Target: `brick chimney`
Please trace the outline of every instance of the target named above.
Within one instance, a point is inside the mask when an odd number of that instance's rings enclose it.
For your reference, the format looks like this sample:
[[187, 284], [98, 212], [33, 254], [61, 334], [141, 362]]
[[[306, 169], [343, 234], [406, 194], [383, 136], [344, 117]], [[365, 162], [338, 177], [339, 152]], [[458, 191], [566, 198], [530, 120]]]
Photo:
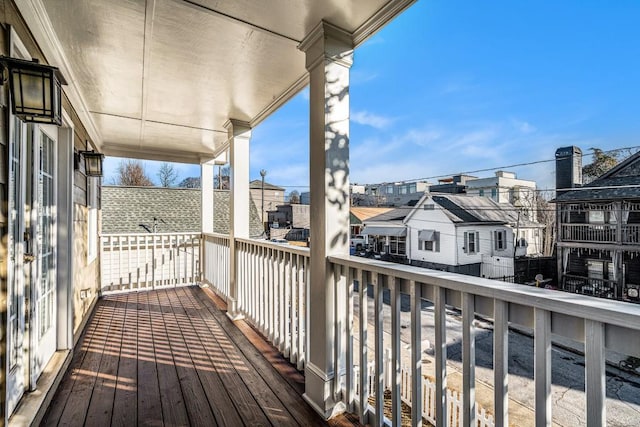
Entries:
[[558, 195], [564, 193], [561, 189], [566, 189], [578, 187], [582, 186], [582, 152], [580, 148], [575, 146], [570, 146], [557, 149], [555, 154], [556, 162], [556, 194]]

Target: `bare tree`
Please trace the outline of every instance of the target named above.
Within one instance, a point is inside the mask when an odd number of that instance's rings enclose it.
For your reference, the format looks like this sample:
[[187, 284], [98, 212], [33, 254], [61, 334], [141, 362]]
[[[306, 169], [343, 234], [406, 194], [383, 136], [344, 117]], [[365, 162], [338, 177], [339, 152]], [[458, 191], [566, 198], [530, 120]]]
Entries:
[[537, 193], [536, 200], [536, 205], [537, 221], [545, 226], [542, 237], [543, 255], [546, 256], [550, 256], [553, 254], [553, 250], [556, 240], [556, 216], [555, 205], [548, 202], [541, 193]]
[[136, 160], [121, 160], [118, 166], [117, 171], [116, 185], [125, 186], [153, 186], [153, 183], [147, 174], [141, 162]]
[[178, 185], [178, 187], [185, 188], [200, 188], [200, 177], [190, 177], [183, 179]]
[[161, 187], [171, 187], [178, 178], [178, 174], [173, 164], [165, 162], [161, 164], [158, 172], [158, 176], [159, 182]]
[[229, 166], [220, 166], [218, 171], [218, 175], [214, 176], [214, 188], [227, 190], [230, 189], [230, 170]]
[[294, 190], [289, 193], [289, 203], [292, 204], [300, 204], [300, 195], [298, 191], [296, 190]]

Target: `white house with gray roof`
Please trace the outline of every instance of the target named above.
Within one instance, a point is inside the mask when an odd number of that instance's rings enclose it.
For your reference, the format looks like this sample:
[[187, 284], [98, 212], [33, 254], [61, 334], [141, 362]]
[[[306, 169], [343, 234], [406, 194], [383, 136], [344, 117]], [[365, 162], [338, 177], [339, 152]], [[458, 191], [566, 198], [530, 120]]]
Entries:
[[486, 197], [448, 194], [426, 193], [415, 206], [404, 206], [365, 221], [364, 233], [385, 244], [377, 245], [392, 254], [404, 256], [408, 262], [414, 265], [466, 274], [496, 278], [513, 276], [513, 261], [516, 256], [539, 253], [540, 247], [539, 240], [541, 225], [519, 216], [516, 209], [512, 205], [496, 202]]

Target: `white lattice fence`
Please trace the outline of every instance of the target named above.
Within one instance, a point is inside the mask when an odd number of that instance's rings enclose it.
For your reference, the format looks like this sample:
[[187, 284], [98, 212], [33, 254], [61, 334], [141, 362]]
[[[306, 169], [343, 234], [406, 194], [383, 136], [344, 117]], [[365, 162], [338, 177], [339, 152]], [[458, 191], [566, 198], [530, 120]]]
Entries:
[[[423, 419], [435, 425], [436, 421], [435, 417], [436, 409], [436, 385], [424, 376], [422, 380]], [[456, 391], [447, 389], [446, 397], [447, 401], [448, 427], [462, 427], [462, 400], [460, 394]], [[401, 369], [401, 379], [400, 394], [403, 402], [411, 407], [411, 375], [409, 370], [404, 365]], [[476, 403], [476, 410], [478, 427], [495, 427], [493, 415], [487, 413], [486, 410]], [[369, 395], [375, 394], [375, 368], [373, 363], [369, 363], [368, 368], [368, 389]], [[391, 361], [390, 356], [385, 355], [383, 382], [385, 389], [388, 389], [388, 382], [390, 377], [391, 367]], [[357, 364], [354, 368], [354, 372], [356, 388], [356, 395], [358, 399], [361, 393], [358, 387], [360, 371], [360, 367]]]

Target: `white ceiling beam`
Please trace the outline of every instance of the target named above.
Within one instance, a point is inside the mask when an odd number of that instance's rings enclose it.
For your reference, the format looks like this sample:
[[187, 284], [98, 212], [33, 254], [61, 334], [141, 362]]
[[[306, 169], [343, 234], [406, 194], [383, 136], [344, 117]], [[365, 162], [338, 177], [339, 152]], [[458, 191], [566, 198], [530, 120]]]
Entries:
[[203, 5], [193, 0], [174, 0], [187, 5], [197, 10], [206, 12], [234, 23], [243, 25], [260, 32], [286, 40], [296, 45], [300, 43], [300, 41], [294, 38], [267, 28], [252, 23], [234, 16]]
[[199, 164], [211, 160], [215, 158], [214, 154], [203, 152], [198, 153], [175, 150], [165, 150], [146, 147], [138, 149], [134, 147], [121, 145], [105, 141], [103, 153], [108, 156], [146, 160], [161, 161], [165, 162], [169, 161], [174, 162], [192, 164]]
[[144, 140], [145, 124], [147, 114], [148, 98], [149, 88], [148, 90], [151, 56], [152, 56], [151, 47], [153, 36], [156, 0], [147, 0], [145, 11], [143, 55], [143, 73], [141, 85], [142, 86], [141, 107], [140, 134], [139, 140], [141, 144]]

